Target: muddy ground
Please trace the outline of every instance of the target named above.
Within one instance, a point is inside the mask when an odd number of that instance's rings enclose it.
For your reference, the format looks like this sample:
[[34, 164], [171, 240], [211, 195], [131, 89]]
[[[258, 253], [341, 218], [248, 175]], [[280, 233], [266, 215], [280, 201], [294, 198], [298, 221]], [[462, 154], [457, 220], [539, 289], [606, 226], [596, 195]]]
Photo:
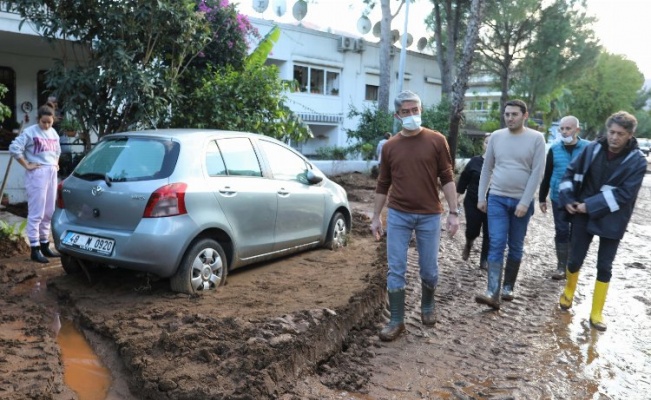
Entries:
[[[564, 283], [550, 280], [554, 266], [552, 217], [536, 211], [527, 236], [525, 258], [516, 289], [516, 300], [496, 312], [473, 302], [474, 295], [485, 289], [485, 272], [478, 269], [478, 242], [467, 262], [462, 261], [463, 230], [453, 239], [442, 233], [439, 286], [436, 293], [438, 320], [436, 327], [422, 328], [419, 315], [420, 287], [416, 268], [410, 268], [407, 304], [408, 332], [392, 343], [379, 342], [376, 335], [386, 319], [384, 309], [386, 264], [383, 242], [377, 243], [368, 235], [368, 214], [372, 207], [374, 181], [358, 173], [337, 178], [347, 189], [356, 216], [349, 246], [338, 251], [316, 250], [231, 273], [223, 290], [196, 298], [170, 293], [168, 282], [123, 270], [94, 271], [92, 278], [66, 276], [56, 261], [44, 266], [30, 262], [25, 248], [0, 261], [0, 399], [73, 399], [77, 397], [64, 383], [60, 350], [55, 337], [57, 312], [82, 330], [113, 374], [113, 384], [105, 398], [118, 399], [438, 399], [511, 398], [519, 399], [586, 398], [641, 399], [651, 391], [650, 332], [651, 322], [649, 241], [651, 233], [648, 211], [651, 207], [651, 175], [647, 175], [632, 223], [620, 249], [605, 311], [610, 330], [596, 334], [588, 325], [596, 252], [592, 249], [581, 277], [575, 306], [569, 313], [558, 310], [557, 300]], [[410, 249], [410, 265], [416, 264], [417, 251]]]

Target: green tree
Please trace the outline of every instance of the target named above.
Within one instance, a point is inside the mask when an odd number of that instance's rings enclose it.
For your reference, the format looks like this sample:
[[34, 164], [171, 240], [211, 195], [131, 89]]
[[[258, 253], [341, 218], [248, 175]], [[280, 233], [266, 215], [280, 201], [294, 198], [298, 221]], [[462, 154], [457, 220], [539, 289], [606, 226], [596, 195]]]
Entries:
[[572, 95], [570, 110], [572, 114], [580, 116], [582, 122], [586, 122], [587, 128], [585, 132], [587, 137], [592, 138], [603, 129], [605, 122], [609, 115], [620, 110], [634, 112], [634, 104], [644, 81], [644, 77], [634, 62], [626, 59], [624, 56], [612, 54], [607, 52], [602, 52], [599, 57], [596, 66], [584, 72], [581, 78], [569, 85]]
[[[355, 153], [361, 153], [364, 158], [368, 159], [372, 159], [378, 143], [383, 138], [384, 132], [392, 132], [394, 118], [392, 113], [381, 110], [377, 104], [370, 107], [366, 107], [360, 110], [352, 105], [347, 115], [348, 118], [358, 118], [358, 126], [355, 130], [347, 129], [348, 142], [354, 142], [350, 147], [350, 152]], [[365, 144], [369, 144], [371, 149], [370, 154], [361, 150]]]
[[[58, 38], [71, 39], [71, 51], [63, 51], [63, 56], [48, 73], [46, 83], [66, 105], [66, 111], [75, 114], [87, 128], [95, 130], [100, 135], [124, 130], [167, 126], [177, 101], [181, 100], [179, 83], [182, 76], [197, 57], [209, 54], [211, 64], [217, 64], [216, 56], [231, 62], [241, 56], [243, 34], [220, 37], [212, 29], [217, 5], [207, 7], [205, 0], [198, 3], [193, 0], [161, 0], [153, 2], [142, 0], [17, 0], [5, 2], [8, 8], [19, 13], [23, 24], [28, 21], [38, 32], [52, 43], [63, 43]], [[232, 27], [233, 31], [241, 28], [229, 5], [222, 8], [224, 15], [220, 25]], [[222, 39], [233, 52], [226, 52], [223, 46], [213, 43]]]
[[2, 122], [7, 118], [11, 116], [11, 110], [6, 105], [2, 104], [1, 100], [3, 99], [6, 94], [8, 90], [4, 85], [0, 84], [0, 122]]
[[530, 110], [530, 115], [534, 115], [538, 110], [549, 112], [551, 101], [556, 93], [556, 89], [576, 79], [587, 69], [595, 64], [600, 51], [600, 47], [592, 28], [594, 18], [588, 16], [585, 6], [585, 0], [555, 0], [551, 5], [541, 10], [540, 15], [533, 31], [530, 44], [526, 47], [525, 56], [514, 68], [513, 92], [519, 97], [526, 101]]

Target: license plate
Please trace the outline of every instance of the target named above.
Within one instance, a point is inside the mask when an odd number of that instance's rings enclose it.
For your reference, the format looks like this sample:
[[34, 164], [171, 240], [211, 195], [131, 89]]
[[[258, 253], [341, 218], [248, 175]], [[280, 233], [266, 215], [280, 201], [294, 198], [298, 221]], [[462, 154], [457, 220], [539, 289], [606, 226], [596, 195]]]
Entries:
[[62, 242], [65, 245], [104, 255], [111, 255], [114, 245], [114, 240], [88, 235], [72, 232], [68, 232]]

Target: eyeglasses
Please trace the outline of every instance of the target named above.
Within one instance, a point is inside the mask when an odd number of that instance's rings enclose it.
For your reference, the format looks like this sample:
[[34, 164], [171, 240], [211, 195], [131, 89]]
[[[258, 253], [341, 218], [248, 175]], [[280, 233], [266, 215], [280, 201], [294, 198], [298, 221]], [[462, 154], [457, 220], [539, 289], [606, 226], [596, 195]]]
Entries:
[[414, 107], [410, 109], [400, 109], [398, 113], [401, 116], [420, 115], [420, 107]]

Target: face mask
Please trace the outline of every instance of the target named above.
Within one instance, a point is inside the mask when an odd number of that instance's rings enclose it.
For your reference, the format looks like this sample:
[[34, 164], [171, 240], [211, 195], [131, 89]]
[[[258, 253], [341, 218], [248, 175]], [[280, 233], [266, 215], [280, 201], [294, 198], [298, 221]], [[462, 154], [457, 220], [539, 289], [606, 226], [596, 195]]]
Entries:
[[406, 130], [413, 131], [419, 129], [421, 125], [421, 116], [419, 115], [410, 115], [412, 116], [405, 117], [401, 119], [402, 123], [402, 125]]
[[566, 144], [570, 144], [574, 139], [574, 137], [573, 136], [565, 137], [561, 136], [561, 141]]

